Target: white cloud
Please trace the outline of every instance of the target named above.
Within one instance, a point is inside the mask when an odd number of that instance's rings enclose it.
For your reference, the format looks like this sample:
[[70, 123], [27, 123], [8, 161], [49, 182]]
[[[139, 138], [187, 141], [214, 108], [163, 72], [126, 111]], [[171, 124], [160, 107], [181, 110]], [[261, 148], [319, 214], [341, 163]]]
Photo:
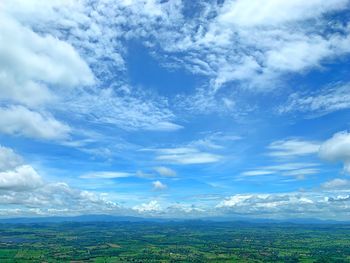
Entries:
[[9, 107], [0, 107], [0, 132], [7, 134], [14, 135], [19, 135], [32, 138], [50, 140], [60, 140], [67, 139], [71, 130], [69, 126], [55, 119], [48, 113], [42, 114], [28, 109], [22, 106], [11, 106]]
[[31, 166], [24, 164], [23, 158], [13, 151], [13, 149], [1, 146], [0, 147], [0, 191], [6, 190], [17, 191], [22, 191], [34, 189], [43, 185], [43, 180]]
[[295, 170], [302, 169], [310, 167], [316, 167], [320, 165], [318, 163], [308, 162], [294, 162], [290, 163], [281, 163], [273, 165], [267, 166], [264, 168], [278, 171], [282, 171]]
[[188, 143], [188, 147], [193, 147], [201, 149], [222, 149], [229, 144], [238, 141], [242, 139], [242, 137], [236, 135], [221, 133], [223, 132], [216, 132], [212, 133], [206, 134], [203, 137], [197, 140], [191, 141], [193, 142]]
[[208, 216], [213, 215], [212, 208], [206, 209], [192, 204], [182, 203], [171, 203], [164, 205], [166, 206], [161, 206], [159, 202], [155, 200], [153, 200], [148, 203], [144, 203], [133, 207], [133, 210], [137, 212], [140, 216], [148, 216], [155, 217], [153, 216], [168, 218], [188, 218], [192, 217], [194, 218], [202, 216]]
[[106, 171], [99, 171], [97, 172], [91, 172], [80, 176], [80, 178], [89, 179], [108, 179], [119, 178], [123, 178], [127, 177], [134, 176], [133, 174], [124, 172]]
[[94, 83], [94, 78], [92, 72], [73, 47], [67, 43], [49, 35], [42, 36], [34, 32], [29, 28], [25, 27], [7, 15], [1, 12], [2, 17], [0, 31], [0, 98], [22, 103], [33, 106], [50, 101], [54, 95], [48, 86], [71, 87], [82, 85], [90, 85]]
[[305, 169], [300, 169], [289, 171], [283, 172], [282, 175], [287, 176], [291, 176], [295, 177], [300, 180], [301, 180], [305, 179], [305, 176], [310, 175], [317, 174], [321, 171], [319, 169], [311, 168], [303, 168]]
[[161, 98], [157, 99], [150, 99], [148, 95], [134, 90], [134, 93], [124, 92], [120, 95], [115, 89], [109, 88], [105, 89], [99, 89], [88, 92], [79, 92], [57, 106], [58, 109], [64, 112], [68, 110], [70, 114], [74, 114], [78, 118], [82, 117], [91, 123], [100, 124], [108, 124], [117, 126], [128, 131], [139, 130], [162, 131], [176, 131], [184, 127], [173, 122], [176, 118], [173, 112], [169, 110], [166, 100]]
[[159, 203], [155, 200], [153, 200], [148, 203], [144, 203], [133, 207], [133, 209], [137, 211], [137, 212], [144, 213], [148, 213], [157, 212], [161, 211], [161, 207]]
[[[317, 153], [321, 159], [332, 162], [340, 162], [344, 163], [344, 170], [348, 173], [350, 173], [350, 134], [345, 131], [334, 134], [331, 139], [328, 139], [322, 143], [309, 141], [305, 141], [297, 139], [281, 140], [272, 143], [267, 147], [270, 151], [268, 155], [273, 157], [284, 158], [286, 157], [291, 158], [291, 157], [295, 158]], [[298, 163], [287, 163], [265, 166], [252, 170], [244, 172], [240, 175], [245, 176], [252, 176], [276, 174], [287, 176], [293, 176], [302, 179], [307, 175], [318, 174], [321, 170], [317, 167], [318, 163], [311, 163], [302, 162]]]
[[348, 132], [344, 131], [345, 132], [340, 132], [333, 135], [333, 137], [324, 142], [321, 146], [319, 152], [320, 157], [325, 160], [333, 162], [343, 162], [344, 164], [344, 170], [349, 173], [350, 173], [350, 135]]
[[314, 174], [319, 173], [320, 171], [319, 169], [311, 168], [307, 168], [303, 169], [299, 169], [286, 172], [283, 173], [283, 175], [290, 176], [300, 176]]
[[[23, 164], [22, 158], [10, 149], [2, 147], [0, 151], [1, 160], [13, 160], [11, 165], [5, 166], [4, 171], [0, 171], [0, 215], [4, 216], [43, 215], [73, 215], [99, 213], [133, 215], [166, 217], [231, 216], [241, 216], [267, 218], [313, 218], [346, 220], [350, 216], [349, 195], [349, 180], [339, 179], [332, 180], [321, 185], [323, 191], [317, 192], [281, 193], [257, 194], [259, 193], [233, 195], [221, 201], [214, 207], [212, 205], [199, 207], [196, 205], [183, 203], [169, 204], [162, 206], [155, 200], [135, 206], [131, 209], [124, 208], [109, 199], [109, 194], [102, 194], [76, 189], [63, 182], [47, 182], [29, 165]], [[283, 166], [283, 172], [287, 167], [292, 168], [301, 167], [300, 162]], [[164, 184], [156, 180], [153, 184], [157, 189], [164, 189]], [[341, 189], [341, 195], [336, 191]]]
[[10, 207], [17, 211], [16, 215], [21, 216], [31, 214], [40, 215], [85, 214], [89, 214], [99, 212], [117, 212], [121, 209], [117, 204], [106, 199], [104, 195], [77, 189], [71, 187], [67, 184], [62, 182], [48, 182], [41, 176], [37, 172], [32, 166], [23, 163], [22, 158], [15, 153], [12, 149], [1, 147], [0, 150], [0, 215], [11, 215]]
[[[32, 27], [34, 31], [54, 36], [74, 47], [88, 62], [97, 76], [109, 80], [113, 80], [114, 88], [124, 85], [127, 81], [125, 74], [126, 68], [124, 58], [128, 51], [124, 41], [135, 40], [143, 44], [152, 54], [157, 46], [155, 57], [165, 66], [186, 68], [196, 74], [208, 76], [208, 84], [217, 89], [231, 81], [242, 83], [244, 87], [271, 89], [286, 72], [302, 72], [308, 69], [318, 68], [327, 58], [335, 58], [350, 51], [348, 44], [350, 31], [347, 25], [340, 26], [336, 23], [328, 23], [326, 15], [348, 9], [348, 0], [337, 0], [330, 2], [315, 0], [304, 2], [300, 0], [290, 2], [271, 0], [262, 3], [258, 0], [250, 1], [226, 1], [220, 5], [214, 2], [199, 4], [194, 17], [186, 18], [182, 12], [185, 3], [181, 1], [118, 1], [93, 1], [94, 5], [87, 1], [54, 1], [47, 3], [37, 0], [29, 4], [24, 1], [4, 1], [3, 10], [23, 23]], [[232, 112], [236, 107], [236, 100], [227, 95], [219, 98], [209, 96], [207, 91], [189, 98], [176, 101], [194, 112]], [[165, 117], [154, 122], [140, 123], [137, 115], [141, 116], [139, 108], [133, 107], [130, 114], [125, 114], [132, 119], [127, 123], [119, 114], [112, 116], [119, 116], [113, 122], [128, 128], [135, 122], [140, 129], [156, 130], [177, 130], [182, 127]], [[142, 116], [146, 117], [149, 112], [145, 110]], [[111, 123], [112, 117], [103, 119]], [[119, 77], [115, 79], [116, 71]], [[82, 77], [85, 74], [75, 74]], [[134, 101], [133, 106], [139, 102]]]
[[280, 106], [278, 109], [279, 113], [297, 112], [301, 112], [306, 113], [310, 116], [317, 116], [327, 114], [336, 111], [350, 108], [350, 84], [346, 83], [347, 84], [336, 85], [331, 87], [323, 88], [316, 92], [308, 94], [298, 93], [293, 93], [288, 99], [285, 105]]
[[[192, 19], [186, 18], [182, 12], [185, 3], [181, 1], [111, 1], [79, 1], [54, 1], [47, 3], [37, 0], [29, 4], [24, 1], [17, 0], [3, 2], [3, 11], [34, 30], [39, 37], [51, 35], [59, 39], [58, 42], [74, 47], [89, 64], [99, 79], [113, 84], [113, 89], [120, 89], [127, 83], [125, 58], [128, 51], [125, 42], [130, 40], [140, 42], [152, 55], [157, 47], [155, 58], [163, 65], [169, 67], [182, 67], [194, 73], [208, 76], [208, 82], [203, 92], [198, 92], [192, 97], [180, 96], [176, 103], [192, 112], [234, 112], [238, 109], [236, 98], [227, 94], [215, 97], [216, 92], [208, 92], [207, 85], [217, 90], [228, 82], [235, 81], [243, 85], [238, 86], [267, 90], [273, 88], [287, 71], [298, 73], [310, 69], [319, 68], [325, 60], [335, 58], [350, 51], [348, 43], [350, 31], [348, 25], [340, 26], [336, 23], [328, 23], [326, 15], [348, 9], [348, 0], [336, 0], [331, 2], [316, 0], [305, 2], [299, 0], [291, 2], [269, 0], [263, 4], [259, 1], [226, 1], [220, 5], [214, 2], [199, 4], [196, 14]], [[105, 110], [99, 105], [94, 109], [98, 114], [94, 120], [114, 124], [126, 129], [137, 129], [171, 131], [183, 128], [175, 122], [175, 115], [163, 105], [159, 108], [156, 102], [140, 103], [133, 90], [127, 97], [115, 96], [116, 103], [106, 102], [112, 111]], [[37, 97], [38, 101], [50, 100], [50, 92], [44, 92], [44, 86], [29, 89], [42, 89], [43, 99]], [[97, 102], [102, 97], [95, 93]], [[84, 67], [74, 67], [73, 72]], [[87, 74], [75, 74], [76, 78]], [[102, 119], [102, 112], [108, 115]], [[85, 111], [90, 117], [94, 114]], [[84, 114], [80, 110], [76, 114]], [[330, 28], [334, 30], [324, 30]]]
[[158, 166], [160, 167], [154, 167], [154, 169], [159, 175], [167, 177], [175, 177], [177, 175], [175, 171], [169, 168], [162, 166]]
[[0, 190], [8, 190], [6, 189], [12, 190], [16, 189], [17, 190], [23, 190], [34, 189], [42, 185], [43, 183], [41, 178], [31, 166], [27, 165], [23, 165], [17, 167], [12, 170], [4, 171], [5, 172], [0, 172]]
[[11, 149], [6, 147], [0, 146], [0, 172], [1, 172], [14, 169], [15, 168], [22, 164], [23, 164], [23, 162], [22, 158]]
[[[328, 59], [336, 58], [340, 55], [349, 53], [350, 49], [345, 43], [349, 41], [349, 30], [347, 25], [340, 26], [336, 23], [328, 23], [326, 15], [349, 9], [348, 0], [339, 0], [327, 3], [317, 0], [305, 2], [301, 1], [278, 1], [274, 0], [264, 1], [232, 1], [225, 1], [222, 5], [213, 3], [204, 5], [198, 18], [182, 25], [176, 34], [169, 33], [166, 39], [168, 43], [162, 45], [167, 52], [183, 52], [183, 61], [177, 57], [176, 62], [194, 73], [208, 76], [212, 87], [217, 90], [228, 82], [234, 81], [244, 87], [250, 87], [256, 90], [270, 90], [278, 85], [285, 72], [300, 73], [310, 69], [317, 69]], [[331, 28], [335, 30], [333, 31], [324, 31]], [[188, 56], [185, 51], [189, 52]]]
[[152, 181], [153, 189], [156, 190], [165, 190], [167, 187], [167, 185], [163, 183], [158, 180], [153, 182]]
[[16, 192], [3, 190], [0, 191], [0, 206], [4, 206], [7, 210], [9, 206], [18, 208], [20, 216], [31, 214], [30, 209], [37, 209], [37, 214], [50, 216], [67, 214], [68, 215], [90, 214], [103, 212], [106, 213], [118, 213], [121, 208], [116, 203], [109, 201], [102, 195], [87, 191], [76, 189], [71, 187], [65, 183], [59, 182], [54, 183], [46, 183], [34, 189], [28, 189]]
[[322, 188], [329, 190], [349, 189], [350, 189], [350, 180], [337, 178], [326, 182], [322, 184], [321, 185]]
[[193, 148], [164, 148], [162, 149], [158, 149], [156, 150], [158, 154], [156, 158], [157, 160], [176, 164], [197, 164], [212, 163], [220, 161], [222, 158], [222, 156], [210, 153], [198, 151], [200, 150]]
[[271, 69], [275, 71], [293, 71], [298, 72], [303, 70], [309, 67], [318, 67], [322, 59], [331, 55], [332, 49], [329, 42], [321, 37], [318, 36], [313, 38], [310, 37], [301, 39], [302, 40], [296, 40], [289, 43], [285, 43], [279, 50], [270, 50], [267, 54], [266, 60], [267, 66]]
[[289, 139], [285, 140], [281, 140], [273, 142], [267, 148], [271, 151], [267, 154], [270, 156], [277, 157], [294, 157], [308, 155], [313, 154], [318, 152], [320, 145], [318, 142], [305, 141], [297, 139]]
[[229, 197], [219, 203], [216, 207], [221, 212], [226, 215], [241, 216], [260, 218], [285, 219], [288, 218], [315, 218], [341, 220], [348, 220], [350, 213], [350, 208], [348, 200], [348, 196], [333, 194], [325, 192], [308, 192], [294, 193], [289, 193], [252, 194], [237, 194]]
[[336, 0], [331, 2], [327, 2], [320, 0], [312, 0], [307, 2], [300, 0], [289, 1], [277, 0], [270, 0], [266, 1], [254, 0], [249, 1], [241, 0], [237, 0], [235, 1], [225, 1], [220, 18], [220, 22], [223, 24], [234, 24], [239, 26], [248, 27], [275, 26], [296, 21], [310, 19], [332, 11], [340, 10], [347, 7], [348, 0]]
[[252, 171], [248, 171], [241, 173], [241, 175], [246, 176], [252, 176], [267, 175], [276, 173], [276, 171], [262, 170], [250, 170]]
[[137, 171], [136, 172], [136, 176], [140, 178], [152, 178], [155, 177], [151, 174], [146, 173], [140, 170], [139, 170]]
[[193, 216], [193, 217], [204, 216], [208, 216], [212, 215], [210, 213], [212, 212], [205, 210], [205, 209], [192, 204], [188, 204], [176, 203], [175, 204], [171, 204], [165, 209], [167, 216], [176, 216], [174, 217], [184, 216], [187, 218]]
[[316, 168], [320, 165], [316, 163], [300, 162], [301, 163], [295, 162], [297, 163], [283, 163], [279, 164], [260, 167], [258, 169], [246, 171], [240, 174], [243, 176], [247, 176], [248, 177], [252, 176], [271, 175], [293, 176], [299, 179], [304, 179], [305, 176], [308, 175], [316, 174], [320, 172], [320, 169]]
[[[263, 3], [257, 0], [247, 1], [240, 0], [232, 1], [201, 3], [200, 11], [189, 20], [181, 14], [182, 1], [131, 0], [119, 1], [82, 1], [6, 0], [1, 2], [0, 43], [0, 101], [6, 103], [18, 103], [26, 106], [0, 106], [0, 129], [3, 133], [52, 140], [64, 140], [72, 134], [71, 127], [55, 119], [56, 111], [92, 126], [114, 125], [125, 130], [176, 131], [183, 128], [177, 121], [177, 116], [169, 109], [172, 102], [153, 94], [143, 93], [127, 85], [125, 58], [129, 51], [124, 43], [135, 41], [144, 45], [150, 52], [157, 51], [154, 57], [163, 63], [162, 58], [170, 61], [168, 66], [182, 67], [194, 73], [207, 76], [208, 83], [193, 96], [184, 102], [192, 112], [213, 112], [218, 113], [236, 110], [239, 104], [235, 96], [224, 94], [217, 95], [220, 88], [232, 80], [242, 85], [234, 86], [264, 89], [272, 89], [285, 73], [299, 73], [309, 69], [320, 68], [327, 59], [332, 59], [349, 52], [349, 24], [338, 25], [336, 16], [331, 24], [324, 16], [339, 11], [348, 11], [348, 0], [323, 1], [319, 0], [303, 1], [268, 0]], [[42, 186], [38, 184], [36, 191], [2, 192], [0, 200], [5, 204], [21, 204], [46, 213], [50, 211], [67, 211], [67, 207], [82, 211], [108, 211], [118, 209], [117, 205], [104, 199], [101, 195], [74, 189], [63, 183], [49, 183]], [[199, 164], [219, 162], [224, 157], [208, 151], [221, 149], [225, 142], [204, 138], [182, 148], [156, 149], [157, 161], [179, 164]], [[26, 166], [12, 151], [0, 148], [0, 172], [3, 176], [3, 187], [28, 189], [34, 187], [27, 183], [29, 177], [34, 184], [36, 171], [30, 166]], [[307, 110], [327, 111], [348, 107], [346, 94], [348, 90], [344, 88], [338, 95], [331, 91], [298, 100], [292, 105]], [[272, 143], [269, 148], [273, 157], [301, 157], [318, 152], [319, 143], [292, 139]], [[262, 175], [271, 172], [294, 176], [317, 173], [317, 169], [312, 166], [281, 164], [279, 168], [272, 166], [242, 173], [247, 176]], [[248, 195], [235, 198], [230, 202], [243, 203], [252, 201], [251, 209], [267, 206], [282, 208], [283, 198], [277, 195], [267, 196]], [[348, 171], [350, 166], [345, 147], [339, 142], [334, 149], [329, 145], [319, 152], [327, 160], [344, 162]], [[127, 177], [131, 174], [108, 171], [85, 175], [89, 178], [110, 178]], [[285, 204], [310, 204], [314, 197], [303, 197], [289, 196]], [[141, 211], [161, 211], [157, 200], [137, 207]], [[195, 207], [174, 205], [173, 210], [193, 211]], [[94, 84], [94, 75], [98, 78], [97, 87], [85, 88], [79, 86]], [[160, 173], [170, 175], [173, 173], [163, 169]], [[104, 83], [114, 83], [111, 87], [105, 87]], [[310, 207], [310, 211], [320, 211], [314, 207]], [[340, 202], [342, 198], [332, 197]], [[345, 205], [337, 208], [348, 209]], [[291, 210], [300, 208], [291, 206]]]
[[[348, 0], [337, 0], [327, 3], [320, 0], [305, 2], [299, 0], [291, 2], [271, 0], [263, 3], [259, 1], [225, 1], [222, 5], [213, 3], [204, 3], [199, 6], [198, 17], [188, 21], [181, 12], [183, 3], [179, 1], [160, 2], [154, 1], [132, 1], [116, 3], [112, 1], [96, 2], [94, 10], [89, 2], [69, 3], [57, 1], [52, 4], [39, 5], [40, 1], [36, 1], [32, 5], [17, 5], [5, 0], [5, 10], [27, 23], [31, 22], [28, 13], [33, 16], [32, 20], [46, 21], [52, 23], [51, 19], [55, 19], [55, 25], [71, 31], [71, 36], [68, 40], [85, 52], [89, 53], [93, 64], [98, 65], [97, 60], [107, 55], [115, 63], [116, 67], [125, 69], [122, 56], [125, 52], [121, 44], [121, 40], [134, 38], [140, 40], [152, 50], [153, 46], [160, 45], [167, 54], [169, 59], [177, 60], [173, 64], [180, 63], [186, 68], [196, 73], [208, 75], [218, 87], [229, 80], [249, 80], [250, 78], [269, 79], [270, 77], [259, 78], [259, 74], [268, 75], [281, 74], [284, 70], [291, 71], [299, 71], [309, 67], [317, 66], [324, 58], [334, 56], [347, 50], [345, 43], [348, 35], [342, 36], [335, 34], [323, 35], [323, 29], [330, 24], [316, 22], [325, 20], [324, 15], [338, 11], [346, 10], [348, 6]], [[287, 50], [298, 54], [288, 61], [287, 56]], [[185, 56], [170, 56], [174, 53], [182, 52]], [[66, 37], [56, 29], [50, 32]], [[97, 71], [110, 73], [101, 66]], [[295, 52], [313, 49], [312, 55], [308, 52]], [[154, 36], [153, 40], [143, 39], [147, 36]], [[35, 6], [40, 6], [39, 11], [35, 11]], [[94, 45], [88, 40], [95, 40]], [[127, 23], [128, 30], [124, 31]], [[18, 6], [23, 7], [18, 10]]]
[[[182, 111], [199, 114], [217, 113], [218, 114], [226, 113], [230, 110], [232, 110], [230, 106], [234, 107], [234, 99], [226, 97], [223, 99], [212, 91], [205, 88], [199, 88], [194, 91], [192, 95], [178, 95], [176, 98], [176, 106]], [[224, 99], [229, 100], [232, 99], [231, 106], [225, 103]], [[235, 114], [237, 110], [236, 106], [233, 112]]]

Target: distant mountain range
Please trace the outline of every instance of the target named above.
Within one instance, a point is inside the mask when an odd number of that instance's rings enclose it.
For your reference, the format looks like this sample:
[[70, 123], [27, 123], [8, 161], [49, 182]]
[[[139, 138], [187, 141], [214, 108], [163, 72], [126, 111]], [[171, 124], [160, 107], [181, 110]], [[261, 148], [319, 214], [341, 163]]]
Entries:
[[70, 216], [62, 217], [58, 216], [46, 217], [28, 217], [12, 218], [8, 218], [0, 219], [0, 223], [11, 223], [15, 224], [20, 223], [49, 223], [72, 222], [132, 222], [151, 221], [154, 219], [140, 218], [142, 217], [123, 216], [99, 215], [82, 215], [80, 216]]
[[0, 219], [0, 223], [5, 224], [21, 224], [44, 223], [52, 223], [75, 222], [79, 223], [96, 222], [164, 222], [193, 222], [191, 223], [208, 221], [213, 222], [224, 222], [255, 223], [259, 224], [260, 223], [281, 223], [304, 224], [350, 224], [350, 221], [323, 220], [310, 218], [300, 219], [302, 218], [292, 219], [264, 219], [242, 218], [214, 217], [191, 219], [169, 218], [147, 218], [128, 216], [95, 215], [82, 215], [80, 216], [70, 216], [62, 217], [58, 216], [46, 217], [28, 217], [10, 218], [6, 218]]

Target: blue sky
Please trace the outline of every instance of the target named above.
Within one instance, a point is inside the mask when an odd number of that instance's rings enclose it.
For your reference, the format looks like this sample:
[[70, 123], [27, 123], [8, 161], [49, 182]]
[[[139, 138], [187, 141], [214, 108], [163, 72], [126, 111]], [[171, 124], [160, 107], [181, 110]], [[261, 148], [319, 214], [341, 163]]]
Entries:
[[0, 197], [0, 217], [53, 215], [102, 214], [186, 218], [214, 216], [267, 218], [314, 218], [347, 220], [350, 215], [350, 139], [348, 118], [350, 111], [350, 79], [349, 75], [350, 43], [349, 0], [320, 1], [238, 0], [225, 1], [89, 0], [75, 1], [11, 0], [0, 3]]

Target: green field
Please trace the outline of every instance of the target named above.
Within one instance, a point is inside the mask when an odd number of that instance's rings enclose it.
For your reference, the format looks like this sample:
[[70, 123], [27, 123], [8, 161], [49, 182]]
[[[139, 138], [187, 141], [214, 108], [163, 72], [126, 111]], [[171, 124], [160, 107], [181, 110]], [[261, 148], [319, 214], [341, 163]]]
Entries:
[[323, 225], [277, 224], [259, 224], [232, 222], [228, 223], [219, 222], [190, 221], [186, 222], [112, 222], [78, 223], [0, 224], [0, 262], [136, 262], [306, 262], [350, 262], [350, 225]]

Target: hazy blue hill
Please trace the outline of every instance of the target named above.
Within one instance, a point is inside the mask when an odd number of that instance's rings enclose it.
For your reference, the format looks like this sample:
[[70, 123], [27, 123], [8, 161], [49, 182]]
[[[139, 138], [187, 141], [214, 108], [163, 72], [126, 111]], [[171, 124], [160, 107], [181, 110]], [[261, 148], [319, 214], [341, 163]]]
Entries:
[[194, 223], [205, 222], [222, 222], [249, 223], [278, 224], [282, 223], [301, 224], [346, 224], [350, 222], [330, 220], [323, 220], [310, 218], [282, 219], [263, 219], [241, 218], [215, 217], [208, 217], [196, 219], [186, 220], [187, 219], [171, 218], [166, 219], [164, 218], [148, 218], [129, 216], [96, 215], [83, 215], [79, 216], [70, 216], [62, 217], [58, 216], [48, 217], [31, 217], [9, 218], [0, 219], [0, 223], [10, 223], [14, 224], [27, 223], [49, 223], [72, 222], [139, 222], [190, 222]]
[[48, 223], [71, 222], [134, 222], [145, 221], [146, 219], [136, 217], [124, 216], [116, 217], [118, 216], [102, 215], [81, 215], [83, 216], [62, 217], [56, 216], [58, 217], [30, 217], [12, 218], [0, 219], [0, 223], [11, 223], [15, 224], [22, 223]]

